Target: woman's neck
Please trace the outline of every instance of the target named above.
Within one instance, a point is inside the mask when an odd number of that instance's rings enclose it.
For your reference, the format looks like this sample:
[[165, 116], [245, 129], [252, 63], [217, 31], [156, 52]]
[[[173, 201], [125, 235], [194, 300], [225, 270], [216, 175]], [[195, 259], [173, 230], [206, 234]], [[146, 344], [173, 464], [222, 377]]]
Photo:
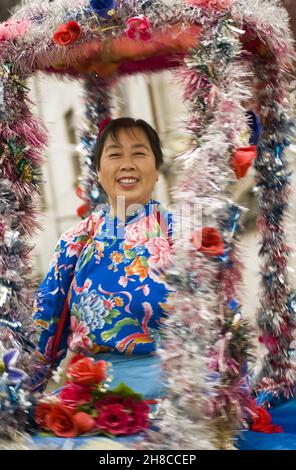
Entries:
[[109, 199], [110, 210], [110, 214], [111, 216], [119, 218], [120, 220], [124, 220], [135, 212], [139, 210], [145, 206], [151, 200], [150, 196], [146, 201], [146, 202], [141, 203], [137, 202], [133, 202], [127, 203], [124, 198], [119, 198], [115, 202]]

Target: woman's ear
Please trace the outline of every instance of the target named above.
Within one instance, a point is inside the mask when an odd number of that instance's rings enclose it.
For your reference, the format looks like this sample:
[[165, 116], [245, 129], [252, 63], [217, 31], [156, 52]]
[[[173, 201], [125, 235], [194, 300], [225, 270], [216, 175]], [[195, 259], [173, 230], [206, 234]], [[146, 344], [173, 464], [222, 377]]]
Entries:
[[159, 171], [157, 171], [156, 174], [156, 181], [160, 180], [159, 179]]
[[100, 171], [97, 172], [98, 179], [98, 183], [101, 184], [100, 177]]

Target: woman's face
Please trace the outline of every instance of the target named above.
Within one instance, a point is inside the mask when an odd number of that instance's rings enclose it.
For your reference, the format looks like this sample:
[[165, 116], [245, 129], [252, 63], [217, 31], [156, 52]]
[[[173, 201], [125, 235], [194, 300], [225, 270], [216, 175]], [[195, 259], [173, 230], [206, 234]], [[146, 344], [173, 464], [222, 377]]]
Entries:
[[117, 197], [124, 197], [125, 208], [134, 203], [145, 205], [151, 197], [155, 183], [158, 178], [159, 172], [156, 168], [155, 157], [151, 148], [148, 138], [145, 133], [141, 128], [136, 127], [127, 129], [122, 128], [118, 132], [118, 142], [114, 141], [110, 133], [106, 139], [100, 161], [100, 165], [98, 173], [98, 179], [108, 196], [113, 208], [116, 214], [116, 209]]

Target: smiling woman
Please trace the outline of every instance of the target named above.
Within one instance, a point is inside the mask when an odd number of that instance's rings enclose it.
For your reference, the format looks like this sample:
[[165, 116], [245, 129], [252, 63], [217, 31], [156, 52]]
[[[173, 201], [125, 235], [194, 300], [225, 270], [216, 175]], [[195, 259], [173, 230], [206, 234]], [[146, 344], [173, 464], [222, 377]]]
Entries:
[[[108, 119], [101, 128], [97, 139], [96, 160], [99, 180], [110, 201], [76, 226], [64, 233], [57, 245], [49, 271], [37, 293], [33, 318], [39, 334], [37, 357], [50, 368], [58, 364], [68, 351], [101, 358], [112, 362], [114, 370], [113, 385], [124, 381], [137, 392], [151, 399], [161, 394], [162, 382], [160, 375], [160, 364], [157, 354], [160, 343], [159, 330], [169, 311], [170, 290], [165, 281], [165, 270], [170, 266], [172, 250], [172, 215], [151, 197], [162, 160], [162, 153], [158, 135], [147, 122], [130, 118], [122, 118], [113, 120]], [[57, 348], [57, 325], [67, 309], [69, 313]]]
[[[156, 132], [149, 124], [142, 120], [137, 120], [130, 118], [120, 118], [109, 121], [99, 136], [96, 151], [96, 165], [98, 172], [98, 180], [107, 194], [112, 207], [112, 212], [115, 216], [118, 212], [117, 204], [120, 198], [125, 213], [135, 207], [129, 208], [129, 206], [136, 204], [146, 204], [151, 196], [155, 183], [158, 179], [159, 175], [159, 168], [163, 161], [159, 138]], [[121, 218], [125, 215], [121, 213]]]

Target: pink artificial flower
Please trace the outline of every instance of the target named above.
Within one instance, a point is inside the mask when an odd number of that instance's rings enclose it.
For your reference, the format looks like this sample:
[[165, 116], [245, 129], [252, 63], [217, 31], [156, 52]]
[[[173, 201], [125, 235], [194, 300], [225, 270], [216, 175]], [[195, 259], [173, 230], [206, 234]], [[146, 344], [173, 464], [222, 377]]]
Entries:
[[74, 408], [78, 406], [78, 405], [82, 405], [87, 403], [91, 401], [91, 393], [89, 387], [83, 386], [79, 384], [74, 383], [70, 383], [63, 387], [59, 395], [62, 403], [66, 406], [70, 408]]
[[105, 407], [103, 411], [101, 412], [96, 420], [96, 425], [99, 430], [105, 431], [113, 435], [122, 435], [128, 433], [129, 423], [129, 415], [127, 411], [122, 405], [118, 404], [112, 404]]
[[129, 419], [127, 434], [130, 435], [135, 434], [141, 431], [149, 426], [149, 418], [147, 414], [144, 414], [135, 412], [131, 412]]
[[139, 16], [134, 17], [127, 20], [127, 25], [126, 34], [129, 39], [140, 39], [145, 41], [150, 39], [152, 35], [152, 32], [150, 23], [147, 17], [143, 15], [139, 15]]
[[147, 242], [146, 245], [151, 256], [148, 258], [148, 262], [149, 266], [155, 268], [157, 267], [165, 269], [170, 265], [171, 257], [171, 253], [170, 246], [166, 238], [160, 237], [154, 237]]
[[0, 42], [3, 42], [7, 40], [13, 40], [24, 36], [27, 31], [29, 24], [30, 24], [28, 20], [18, 20], [16, 21], [12, 19], [0, 24]]
[[98, 401], [95, 405], [96, 410], [100, 412], [104, 409], [110, 405], [118, 404], [122, 405], [121, 404], [122, 399], [121, 399], [120, 395], [114, 394], [112, 394]]

